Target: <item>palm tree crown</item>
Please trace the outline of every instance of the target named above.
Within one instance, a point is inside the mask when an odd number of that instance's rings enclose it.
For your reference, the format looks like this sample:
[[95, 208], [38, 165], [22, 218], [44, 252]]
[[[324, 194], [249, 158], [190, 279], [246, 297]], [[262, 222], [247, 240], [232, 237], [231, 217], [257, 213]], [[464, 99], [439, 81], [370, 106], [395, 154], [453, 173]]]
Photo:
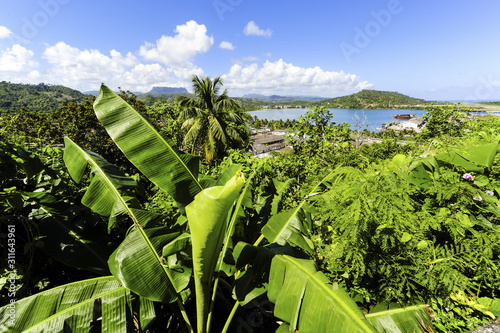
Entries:
[[178, 120], [182, 122], [182, 129], [186, 129], [187, 131], [184, 141], [185, 145], [190, 146], [193, 153], [200, 151], [207, 162], [209, 163], [221, 157], [225, 152], [227, 148], [233, 148], [240, 147], [249, 140], [249, 132], [247, 121], [250, 117], [247, 113], [243, 111], [238, 103], [227, 95], [227, 89], [220, 94], [218, 93], [222, 85], [222, 81], [220, 77], [216, 77], [212, 80], [207, 77], [203, 79], [195, 75], [192, 79], [194, 90], [194, 98], [181, 96], [178, 100], [182, 109]]

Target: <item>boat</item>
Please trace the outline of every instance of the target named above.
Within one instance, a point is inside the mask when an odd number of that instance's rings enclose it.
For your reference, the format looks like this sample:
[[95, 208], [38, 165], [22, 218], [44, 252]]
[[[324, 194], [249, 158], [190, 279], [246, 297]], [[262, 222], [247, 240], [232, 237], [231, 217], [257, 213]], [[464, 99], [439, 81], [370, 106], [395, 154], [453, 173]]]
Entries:
[[415, 117], [415, 114], [397, 114], [399, 115], [395, 115], [394, 118], [399, 119], [410, 119]]

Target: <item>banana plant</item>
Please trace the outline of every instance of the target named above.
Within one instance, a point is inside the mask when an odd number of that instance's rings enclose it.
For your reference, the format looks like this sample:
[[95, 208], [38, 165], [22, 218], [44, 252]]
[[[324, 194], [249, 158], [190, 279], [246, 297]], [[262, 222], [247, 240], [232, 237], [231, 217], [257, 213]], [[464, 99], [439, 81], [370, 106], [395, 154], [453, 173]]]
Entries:
[[[88, 178], [90, 182], [82, 202], [95, 212], [109, 218], [108, 228], [112, 228], [118, 216], [128, 217], [130, 226], [127, 236], [108, 259], [108, 265], [113, 277], [105, 277], [98, 281], [81, 281], [74, 284], [74, 296], [64, 300], [68, 286], [63, 286], [32, 296], [34, 301], [20, 300], [19, 304], [30, 304], [17, 309], [16, 318], [34, 318], [16, 321], [15, 331], [38, 331], [62, 332], [68, 328], [74, 331], [89, 331], [91, 326], [114, 332], [127, 332], [130, 328], [128, 310], [138, 298], [141, 307], [136, 311], [141, 329], [147, 328], [154, 316], [152, 303], [177, 305], [177, 310], [184, 321], [184, 331], [205, 333], [210, 331], [218, 282], [222, 275], [235, 227], [251, 203], [251, 181], [246, 181], [237, 166], [230, 167], [218, 180], [198, 175], [198, 157], [174, 150], [170, 141], [157, 133], [146, 118], [126, 103], [104, 84], [94, 104], [96, 114], [114, 141], [135, 166], [152, 182], [170, 195], [189, 222], [183, 226], [150, 224], [152, 220], [161, 219], [161, 215], [144, 210], [134, 194], [135, 181], [98, 155], [80, 148], [70, 140], [66, 138], [65, 161], [72, 178], [78, 182]], [[421, 314], [421, 308], [366, 316], [343, 290], [333, 288], [326, 277], [317, 271], [313, 261], [303, 252], [289, 248], [295, 246], [309, 252], [314, 251], [309, 236], [311, 206], [305, 201], [290, 211], [274, 215], [262, 230], [262, 234], [252, 246], [239, 242], [233, 252], [239, 272], [226, 274], [235, 279], [237, 301], [228, 317], [224, 331], [228, 328], [239, 303], [244, 304], [254, 297], [266, 293], [270, 301], [276, 303], [275, 316], [282, 322], [278, 332], [378, 332], [383, 332], [390, 327], [403, 327], [421, 332], [430, 320]], [[0, 328], [9, 320], [9, 309], [4, 307], [0, 309]], [[313, 197], [330, 180], [328, 175], [307, 197]], [[263, 276], [268, 276], [259, 292], [254, 282]], [[55, 301], [44, 302], [45, 295], [54, 295]], [[187, 312], [194, 299], [196, 313]], [[107, 287], [98, 289], [99, 281], [106, 282]], [[260, 244], [265, 238], [271, 244], [264, 246]], [[239, 288], [243, 280], [246, 284], [244, 288]], [[62, 298], [64, 307], [58, 307]], [[255, 261], [263, 257], [269, 260]], [[49, 304], [50, 311], [44, 308]]]

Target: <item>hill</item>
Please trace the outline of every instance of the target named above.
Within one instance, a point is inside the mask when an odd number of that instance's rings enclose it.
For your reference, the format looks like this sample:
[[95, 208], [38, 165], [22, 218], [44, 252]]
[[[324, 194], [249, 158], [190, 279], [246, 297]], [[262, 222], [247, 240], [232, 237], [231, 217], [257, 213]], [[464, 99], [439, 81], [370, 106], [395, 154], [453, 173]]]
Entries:
[[145, 94], [151, 94], [155, 95], [160, 94], [171, 94], [184, 93], [188, 93], [187, 89], [183, 87], [180, 88], [176, 87], [153, 87], [150, 91]]
[[400, 93], [394, 92], [371, 90], [363, 90], [359, 92], [347, 96], [343, 96], [330, 99], [325, 99], [319, 102], [312, 103], [315, 105], [319, 105], [334, 108], [344, 108], [367, 109], [394, 108], [409, 108], [420, 107], [427, 102], [423, 99], [413, 98]]
[[0, 84], [0, 112], [16, 112], [21, 108], [31, 111], [39, 111], [43, 112], [56, 110], [60, 106], [61, 102], [82, 102], [87, 95], [73, 89], [59, 85], [50, 85], [42, 83], [37, 85], [31, 84], [18, 84], [2, 81]]

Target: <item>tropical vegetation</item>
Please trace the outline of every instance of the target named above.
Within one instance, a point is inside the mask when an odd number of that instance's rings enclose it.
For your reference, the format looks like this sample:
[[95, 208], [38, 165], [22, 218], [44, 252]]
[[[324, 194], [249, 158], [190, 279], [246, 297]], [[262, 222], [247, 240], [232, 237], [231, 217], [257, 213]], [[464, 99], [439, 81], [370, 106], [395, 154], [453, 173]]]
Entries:
[[226, 90], [219, 94], [220, 87], [222, 86], [222, 81], [220, 77], [217, 77], [212, 80], [207, 77], [203, 79], [197, 76], [193, 76], [192, 81], [195, 94], [194, 98], [181, 96], [177, 99], [182, 110], [178, 118], [182, 123], [182, 128], [187, 130], [184, 140], [184, 145], [191, 147], [190, 151], [194, 153], [201, 148], [203, 158], [209, 163], [222, 157], [228, 147], [239, 148], [245, 148], [248, 143], [250, 134], [248, 128], [247, 122], [250, 117], [247, 113], [242, 110], [237, 102], [229, 97]]
[[[500, 265], [499, 136], [500, 118], [491, 115], [475, 119], [456, 106], [433, 107], [424, 118], [430, 127], [404, 146], [394, 139], [386, 139], [380, 144], [357, 146], [356, 135], [346, 124], [335, 124], [327, 107], [315, 107], [293, 124], [296, 133], [289, 138], [294, 150], [263, 159], [253, 158], [237, 140], [220, 141], [214, 159], [206, 159], [205, 142], [186, 139], [195, 122], [239, 110], [230, 100], [213, 107], [227, 94], [218, 94], [218, 80], [196, 78], [201, 88], [195, 98], [145, 106], [132, 92], [115, 93], [104, 85], [96, 99], [64, 104], [47, 123], [28, 111], [2, 117], [0, 149], [0, 233], [13, 236], [15, 246], [1, 245], [3, 270], [0, 282], [0, 331], [39, 332], [81, 331], [86, 332], [246, 332], [466, 332], [500, 315], [500, 301], [497, 273]], [[236, 118], [229, 118], [225, 131], [236, 124]], [[7, 254], [15, 251], [15, 263]], [[64, 141], [64, 148], [52, 145]]]

